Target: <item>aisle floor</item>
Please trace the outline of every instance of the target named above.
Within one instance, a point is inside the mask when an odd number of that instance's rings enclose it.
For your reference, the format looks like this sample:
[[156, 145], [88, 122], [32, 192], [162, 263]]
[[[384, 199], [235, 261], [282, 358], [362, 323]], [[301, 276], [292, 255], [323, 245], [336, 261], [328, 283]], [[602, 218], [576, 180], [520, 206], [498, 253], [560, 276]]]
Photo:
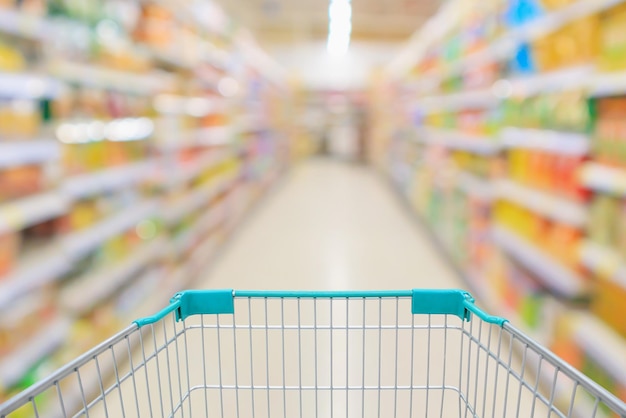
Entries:
[[373, 289], [446, 288], [463, 286], [454, 272], [441, 257], [381, 175], [369, 168], [331, 160], [317, 159], [295, 166], [287, 176], [246, 220], [202, 282], [201, 287], [247, 289]]

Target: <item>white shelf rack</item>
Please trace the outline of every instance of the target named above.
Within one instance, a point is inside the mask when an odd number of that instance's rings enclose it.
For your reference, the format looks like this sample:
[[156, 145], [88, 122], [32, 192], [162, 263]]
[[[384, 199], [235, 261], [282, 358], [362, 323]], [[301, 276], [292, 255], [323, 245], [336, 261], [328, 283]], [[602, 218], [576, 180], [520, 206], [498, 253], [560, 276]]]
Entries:
[[577, 344], [602, 367], [602, 369], [610, 375], [623, 386], [626, 386], [626, 348], [626, 340], [620, 336], [601, 321], [591, 314], [580, 312], [575, 315], [573, 320], [574, 338]]
[[21, 140], [0, 142], [0, 169], [21, 166], [25, 165], [40, 164], [58, 160], [61, 154], [60, 146], [57, 141], [48, 139], [40, 139], [36, 140]]
[[51, 191], [25, 197], [6, 203], [0, 205], [0, 233], [7, 232], [18, 231], [28, 227], [62, 215], [66, 213], [69, 207], [69, 203], [66, 198], [56, 191]]
[[596, 70], [593, 65], [580, 65], [547, 72], [536, 73], [525, 75], [519, 75], [503, 81], [510, 83], [510, 96], [515, 97], [528, 97], [540, 94], [573, 90], [583, 90], [587, 88], [587, 83], [590, 77], [594, 74]]
[[589, 189], [601, 192], [609, 193], [621, 196], [626, 196], [626, 170], [618, 168], [615, 168], [598, 163], [592, 162], [587, 162], [583, 167], [580, 173], [580, 179], [582, 184]]
[[15, 384], [38, 362], [47, 355], [54, 351], [65, 342], [70, 329], [70, 320], [60, 317], [43, 324], [37, 333], [23, 343], [10, 354], [0, 360], [0, 380], [4, 386], [9, 387]]
[[201, 128], [196, 130], [185, 136], [180, 136], [175, 134], [169, 135], [160, 133], [161, 139], [156, 143], [158, 148], [164, 152], [170, 152], [192, 147], [214, 147], [228, 145], [232, 143], [234, 130], [229, 124], [225, 126], [220, 126]]
[[150, 217], [156, 215], [158, 211], [158, 202], [154, 200], [152, 201], [146, 201], [118, 211], [113, 215], [84, 230], [75, 232], [65, 238], [62, 244], [65, 251], [73, 258], [78, 258], [93, 250], [107, 240], [127, 230], [140, 221]]
[[532, 211], [555, 221], [564, 223], [577, 228], [583, 228], [587, 225], [588, 213], [587, 207], [583, 204], [532, 188], [510, 180], [501, 179], [495, 182], [495, 193], [498, 198], [510, 201]]
[[616, 250], [593, 242], [589, 240], [585, 240], [580, 247], [579, 251], [581, 262], [586, 268], [595, 273], [604, 280], [609, 280], [626, 289], [626, 266], [621, 255]]
[[162, 256], [167, 247], [164, 240], [158, 239], [143, 245], [129, 256], [113, 266], [105, 266], [80, 278], [61, 291], [60, 304], [74, 316], [80, 316], [87, 312], [103, 300], [115, 293], [118, 289], [131, 281], [136, 273], [151, 262]]
[[135, 73], [86, 64], [66, 61], [55, 61], [50, 63], [48, 71], [54, 76], [69, 83], [72, 83], [133, 93], [149, 95], [155, 94], [172, 85], [173, 79], [170, 74], [164, 72], [154, 71], [147, 73]]
[[501, 148], [499, 142], [489, 137], [469, 135], [459, 131], [430, 128], [416, 128], [416, 138], [417, 142], [433, 145], [438, 145], [448, 148], [461, 150], [483, 155], [493, 155], [499, 153]]
[[423, 114], [431, 114], [441, 112], [452, 112], [467, 109], [488, 109], [497, 106], [500, 100], [491, 88], [479, 90], [455, 93], [446, 94], [435, 96], [425, 97], [415, 102], [414, 107]]
[[586, 135], [577, 133], [571, 133], [551, 130], [529, 129], [508, 127], [500, 131], [500, 141], [503, 147], [508, 148], [514, 148], [533, 149], [556, 154], [578, 156], [584, 156], [589, 153], [590, 145], [590, 140]]
[[211, 208], [204, 214], [186, 231], [177, 238], [173, 240], [173, 252], [178, 255], [186, 253], [198, 240], [220, 224], [224, 217], [224, 203], [221, 203], [216, 206]]
[[162, 218], [167, 225], [171, 225], [176, 223], [186, 216], [199, 210], [206, 205], [216, 196], [220, 193], [221, 189], [217, 183], [217, 181], [211, 181], [193, 190], [184, 197], [178, 201], [166, 206], [165, 207], [162, 213]]
[[[579, 0], [571, 4], [537, 18], [509, 31], [485, 48], [467, 56], [443, 69], [438, 69], [424, 76], [439, 84], [444, 80], [450, 77], [461, 74], [468, 69], [493, 62], [497, 62], [511, 57], [517, 47], [523, 43], [528, 43], [546, 36], [577, 20], [603, 11], [621, 3], [625, 0]], [[413, 66], [418, 64], [425, 55], [421, 53]], [[411, 67], [405, 65], [403, 69], [407, 74]]]
[[73, 200], [84, 198], [106, 192], [128, 187], [133, 187], [137, 184], [148, 179], [154, 172], [156, 165], [156, 161], [143, 161], [141, 162], [107, 169], [93, 173], [84, 174], [68, 178], [62, 185], [62, 190], [64, 195]]
[[494, 197], [494, 191], [493, 182], [488, 179], [484, 179], [471, 173], [464, 171], [460, 171], [457, 176], [457, 184], [460, 189], [469, 195], [477, 198], [486, 202], [492, 201]]
[[204, 152], [191, 162], [183, 164], [177, 164], [172, 166], [165, 163], [161, 171], [163, 176], [161, 183], [164, 187], [169, 189], [181, 186], [183, 184], [192, 180], [204, 172], [220, 164], [230, 157], [233, 154], [227, 150], [209, 150]]
[[32, 290], [56, 280], [71, 269], [72, 263], [65, 253], [58, 248], [58, 242], [54, 241], [45, 248], [38, 251], [30, 257], [20, 260], [20, 265], [11, 273], [0, 281], [0, 308], [7, 306], [11, 303]]
[[0, 32], [17, 36], [37, 41], [43, 41], [49, 38], [53, 33], [55, 28], [51, 21], [43, 17], [32, 15], [16, 10], [5, 8], [0, 8]]
[[493, 225], [491, 231], [491, 235], [496, 244], [535, 275], [546, 286], [560, 295], [570, 298], [575, 298], [586, 295], [588, 289], [588, 284], [584, 279], [577, 274], [553, 259], [543, 251], [503, 226]]
[[44, 74], [39, 74], [23, 72], [12, 73], [4, 72], [0, 72], [0, 98], [21, 99], [32, 99], [53, 98], [63, 91], [65, 85], [57, 79]]

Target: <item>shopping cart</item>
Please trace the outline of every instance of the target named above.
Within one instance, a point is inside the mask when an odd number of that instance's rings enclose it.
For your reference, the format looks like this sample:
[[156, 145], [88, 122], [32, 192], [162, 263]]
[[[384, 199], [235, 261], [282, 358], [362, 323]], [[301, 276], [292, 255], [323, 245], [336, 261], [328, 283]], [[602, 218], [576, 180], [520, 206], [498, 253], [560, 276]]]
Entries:
[[24, 392], [0, 406], [0, 416], [175, 417], [467, 417], [626, 417], [626, 404], [503, 320], [481, 311], [467, 292], [455, 290], [430, 290], [347, 292], [303, 292], [208, 290], [177, 293], [168, 307], [152, 317], [141, 319]]

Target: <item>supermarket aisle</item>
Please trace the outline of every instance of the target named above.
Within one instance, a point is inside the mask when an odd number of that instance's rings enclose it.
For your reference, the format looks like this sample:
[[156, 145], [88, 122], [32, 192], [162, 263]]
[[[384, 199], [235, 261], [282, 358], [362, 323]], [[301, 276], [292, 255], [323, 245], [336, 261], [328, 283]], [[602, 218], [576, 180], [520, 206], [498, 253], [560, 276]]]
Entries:
[[229, 287], [245, 289], [376, 289], [426, 287], [462, 287], [454, 272], [442, 259], [381, 178], [369, 168], [320, 159], [307, 162], [293, 169], [288, 177], [246, 221], [222, 254], [217, 259], [206, 279], [200, 282], [200, 287], [216, 288]]
[[[493, 365], [489, 374], [463, 364], [467, 361], [484, 365], [475, 343], [470, 344], [461, 331], [464, 326], [457, 317], [410, 315], [411, 298], [313, 300], [241, 298], [235, 300], [235, 314], [194, 316], [187, 318], [184, 324], [166, 320], [157, 326], [155, 339], [145, 328], [146, 353], [136, 353], [136, 363], [150, 359], [138, 373], [150, 390], [137, 389], [128, 381], [123, 384], [119, 399], [132, 408], [137, 397], [137, 408], [151, 416], [176, 410], [176, 416], [268, 417], [281, 416], [321, 417], [326, 416], [375, 417], [387, 416], [392, 410], [402, 416], [413, 416], [413, 405], [418, 416], [461, 417], [467, 409], [451, 385], [462, 386], [484, 412], [496, 407], [505, 409], [501, 416], [512, 416], [513, 409], [532, 404], [529, 393], [519, 393], [517, 384], [494, 392], [498, 380]], [[251, 289], [377, 289], [424, 287], [458, 287], [462, 285], [382, 180], [370, 169], [326, 160], [314, 160], [294, 169], [289, 176], [243, 225], [199, 287]], [[180, 338], [154, 360], [150, 353], [175, 333]], [[118, 413], [117, 396], [108, 396], [108, 411]], [[105, 416], [99, 404], [89, 416]], [[502, 405], [507, 393], [517, 401]], [[499, 396], [484, 397], [487, 387]], [[498, 341], [490, 338], [486, 344], [494, 349]], [[491, 335], [492, 329], [482, 326], [485, 335]]]

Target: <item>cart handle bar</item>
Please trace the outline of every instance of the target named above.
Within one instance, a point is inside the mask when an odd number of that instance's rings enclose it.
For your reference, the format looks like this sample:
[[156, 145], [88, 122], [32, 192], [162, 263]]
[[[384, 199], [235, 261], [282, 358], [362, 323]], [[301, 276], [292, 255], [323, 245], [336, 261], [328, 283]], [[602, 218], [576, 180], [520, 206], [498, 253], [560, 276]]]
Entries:
[[369, 291], [267, 291], [223, 289], [219, 290], [189, 290], [178, 293], [170, 300], [170, 305], [154, 315], [142, 318], [133, 322], [138, 326], [142, 327], [159, 321], [174, 311], [179, 322], [192, 315], [215, 314], [234, 314], [234, 298], [310, 299], [401, 298], [412, 298], [412, 314], [433, 314], [454, 315], [465, 321], [470, 321], [472, 312], [486, 322], [503, 326], [507, 320], [502, 318], [490, 315], [475, 305], [475, 300], [468, 291], [453, 289], [444, 289], [440, 290], [428, 289]]

